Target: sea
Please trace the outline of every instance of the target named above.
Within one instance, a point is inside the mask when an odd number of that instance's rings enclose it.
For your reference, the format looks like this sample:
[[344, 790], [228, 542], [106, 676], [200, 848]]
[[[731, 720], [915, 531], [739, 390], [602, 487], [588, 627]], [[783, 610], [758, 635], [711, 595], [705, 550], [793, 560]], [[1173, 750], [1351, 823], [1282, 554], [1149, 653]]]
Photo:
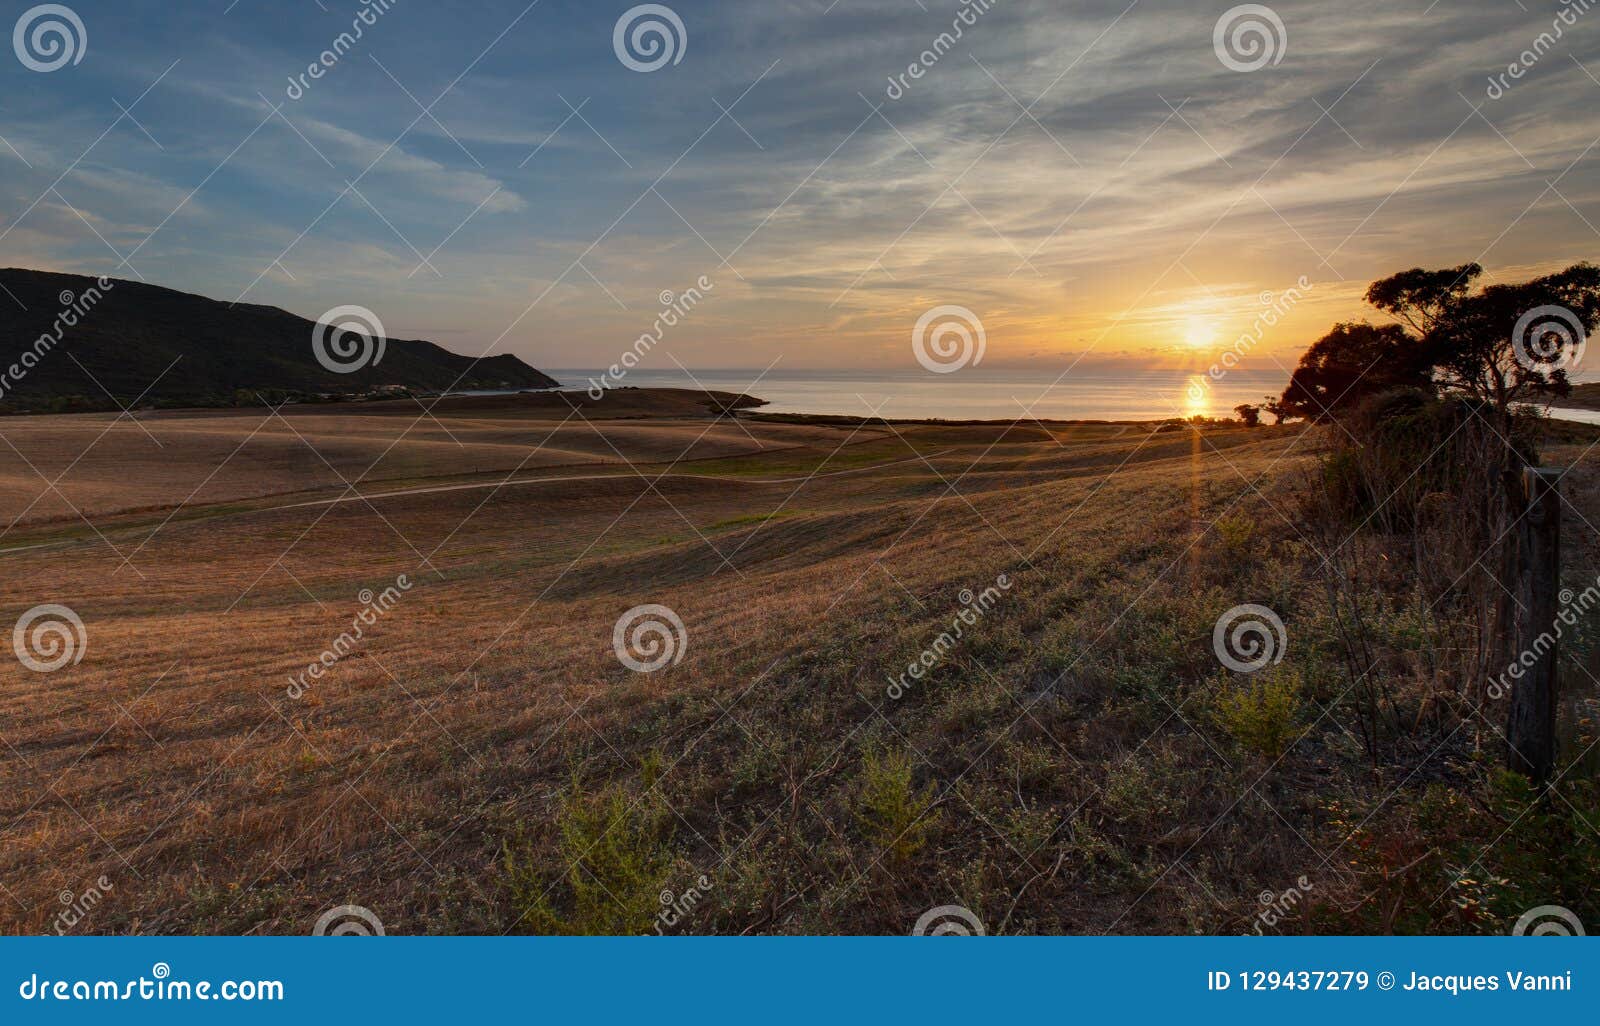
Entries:
[[[632, 370], [619, 383], [621, 387], [659, 387], [701, 389], [748, 394], [768, 401], [762, 412], [880, 417], [904, 420], [1071, 420], [1146, 421], [1200, 416], [1232, 419], [1239, 404], [1258, 404], [1282, 394], [1288, 379], [1285, 373], [1232, 370], [1218, 376], [1159, 368], [1125, 373], [1100, 369], [1033, 371], [997, 370], [967, 367], [955, 373], [779, 370]], [[548, 369], [566, 391], [584, 391], [605, 375], [601, 369]], [[1600, 411], [1551, 408], [1551, 417], [1600, 425]], [[458, 392], [462, 395], [497, 395], [502, 391]]]
[[[1281, 394], [1287, 382], [1287, 374], [1231, 371], [1214, 380], [1209, 375], [1160, 370], [1114, 373], [1103, 370], [1041, 371], [994, 370], [968, 367], [954, 373], [784, 370], [632, 370], [620, 382], [621, 386], [695, 388], [748, 394], [768, 401], [762, 412], [884, 417], [894, 419], [993, 420], [1011, 421], [1026, 417], [1049, 420], [1150, 420], [1195, 416], [1234, 417], [1234, 407]], [[566, 390], [583, 390], [605, 373], [597, 369], [548, 369]]]

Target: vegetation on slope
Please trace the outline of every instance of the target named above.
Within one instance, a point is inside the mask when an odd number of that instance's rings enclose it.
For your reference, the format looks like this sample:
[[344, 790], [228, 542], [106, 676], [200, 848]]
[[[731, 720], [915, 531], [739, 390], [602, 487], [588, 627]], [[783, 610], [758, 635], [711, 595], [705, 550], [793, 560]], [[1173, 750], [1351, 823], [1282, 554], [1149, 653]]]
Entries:
[[[431, 342], [388, 339], [381, 362], [338, 374], [317, 362], [312, 343], [317, 324], [279, 309], [247, 304], [233, 305], [138, 282], [113, 280], [109, 289], [90, 277], [15, 269], [0, 270], [0, 285], [10, 296], [0, 298], [0, 368], [13, 366], [45, 336], [52, 335], [64, 310], [83, 309], [70, 319], [77, 321], [26, 372], [6, 382], [0, 411], [114, 408], [110, 399], [156, 405], [233, 405], [239, 392], [251, 393], [246, 405], [258, 405], [254, 393], [279, 396], [363, 393], [393, 384], [427, 392], [449, 389], [548, 388], [558, 383], [510, 355], [477, 358], [451, 353]], [[84, 299], [92, 294], [101, 297], [91, 305]]]

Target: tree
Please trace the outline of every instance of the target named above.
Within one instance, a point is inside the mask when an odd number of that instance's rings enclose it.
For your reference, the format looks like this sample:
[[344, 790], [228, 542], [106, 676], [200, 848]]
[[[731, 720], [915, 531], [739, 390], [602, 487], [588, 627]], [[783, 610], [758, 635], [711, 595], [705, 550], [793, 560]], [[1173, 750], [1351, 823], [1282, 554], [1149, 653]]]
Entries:
[[[1481, 478], [1492, 488], [1490, 535], [1499, 551], [1489, 571], [1498, 587], [1489, 593], [1493, 617], [1491, 663], [1515, 658], [1516, 633], [1530, 636], [1525, 628], [1531, 602], [1515, 597], [1537, 562], [1526, 548], [1506, 541], [1516, 523], [1527, 527], [1530, 496], [1520, 485], [1538, 458], [1531, 438], [1517, 429], [1518, 406], [1536, 396], [1569, 394], [1568, 370], [1580, 364], [1588, 334], [1600, 321], [1600, 269], [1585, 262], [1527, 282], [1491, 285], [1472, 291], [1483, 269], [1475, 263], [1437, 271], [1412, 269], [1373, 283], [1366, 294], [1369, 303], [1399, 318], [1405, 325], [1391, 325], [1425, 354], [1430, 373], [1445, 392], [1464, 397], [1470, 414], [1483, 406], [1497, 421]], [[1552, 616], [1547, 608], [1539, 616], [1535, 631], [1543, 631]], [[1516, 703], [1508, 727], [1518, 729]], [[1536, 778], [1544, 767], [1532, 765]], [[1512, 767], [1520, 762], [1514, 750]]]
[[1234, 409], [1246, 428], [1254, 428], [1260, 425], [1260, 408], [1251, 404], [1242, 404]]
[[1340, 323], [1305, 353], [1279, 403], [1290, 414], [1321, 423], [1379, 394], [1398, 389], [1432, 390], [1432, 378], [1427, 351], [1399, 325], [1374, 326], [1366, 323]]
[[1483, 270], [1477, 263], [1438, 271], [1410, 270], [1373, 283], [1366, 296], [1373, 305], [1400, 318], [1426, 354], [1443, 387], [1492, 405], [1503, 424], [1509, 424], [1515, 405], [1539, 395], [1564, 396], [1571, 390], [1567, 372], [1581, 357], [1586, 336], [1600, 323], [1600, 268], [1582, 262], [1560, 272], [1518, 284], [1490, 285], [1474, 293], [1470, 289]]
[[1274, 425], [1281, 425], [1287, 419], [1295, 415], [1295, 411], [1285, 404], [1281, 397], [1268, 395], [1264, 397], [1264, 402], [1260, 405], [1261, 410], [1270, 414], [1274, 417]]
[[1482, 267], [1475, 262], [1448, 269], [1428, 272], [1418, 267], [1372, 283], [1365, 297], [1371, 305], [1401, 318], [1418, 338], [1427, 336], [1469, 292], [1472, 282], [1482, 274]]

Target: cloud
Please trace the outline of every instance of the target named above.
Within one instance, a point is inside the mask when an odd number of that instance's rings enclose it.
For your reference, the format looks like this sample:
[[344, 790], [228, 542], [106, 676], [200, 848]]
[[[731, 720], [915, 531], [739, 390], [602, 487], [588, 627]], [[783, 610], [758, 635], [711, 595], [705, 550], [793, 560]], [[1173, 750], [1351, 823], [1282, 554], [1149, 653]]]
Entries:
[[[663, 350], [692, 365], [895, 365], [911, 322], [928, 306], [958, 302], [984, 314], [995, 362], [1057, 352], [1167, 355], [1186, 318], [1213, 317], [1221, 336], [1248, 319], [1260, 293], [1308, 277], [1318, 285], [1260, 350], [1289, 358], [1334, 320], [1371, 315], [1360, 299], [1365, 282], [1403, 267], [1480, 260], [1497, 269], [1556, 266], [1595, 254], [1600, 213], [1600, 169], [1588, 148], [1600, 134], [1600, 88], [1562, 43], [1499, 100], [1486, 97], [1486, 81], [1549, 26], [1550, 14], [1484, 0], [1431, 17], [1378, 1], [1273, 3], [1288, 29], [1283, 62], [1251, 74], [1228, 70], [1211, 47], [1217, 10], [1173, 2], [997, 0], [948, 49], [936, 41], [972, 3], [852, 0], [821, 13], [812, 1], [681, 3], [690, 43], [683, 63], [650, 75], [628, 71], [610, 51], [614, 11], [581, 4], [543, 4], [495, 3], [395, 8], [337, 70], [219, 166], [281, 96], [285, 74], [322, 49], [344, 14], [285, 19], [241, 5], [204, 40], [213, 61], [186, 60], [137, 110], [166, 152], [124, 125], [61, 185], [114, 241], [136, 239], [200, 182], [197, 198], [142, 251], [138, 262], [174, 284], [314, 310], [355, 295], [412, 323], [450, 325], [468, 351], [493, 343], [550, 366], [605, 362], [652, 318], [657, 294], [710, 274], [718, 294]], [[8, 137], [41, 156], [40, 188], [104, 127], [105, 95], [133, 98], [173, 58], [165, 14], [122, 21], [79, 76], [28, 76], [8, 97]], [[110, 254], [76, 221], [43, 206], [28, 217], [27, 251], [55, 260], [103, 261]], [[891, 79], [937, 48], [937, 60], [891, 100]], [[361, 173], [360, 194], [333, 201]], [[27, 188], [0, 188], [19, 207]]]

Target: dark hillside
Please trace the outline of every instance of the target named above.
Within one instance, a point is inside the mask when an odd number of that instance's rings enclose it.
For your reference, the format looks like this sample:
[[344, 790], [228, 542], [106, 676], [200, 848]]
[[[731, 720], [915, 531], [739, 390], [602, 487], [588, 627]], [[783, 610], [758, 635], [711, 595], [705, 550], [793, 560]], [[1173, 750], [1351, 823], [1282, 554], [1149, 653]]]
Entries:
[[76, 325], [31, 368], [0, 379], [0, 408], [47, 408], [77, 396], [90, 405], [107, 402], [100, 385], [125, 402], [139, 396], [160, 378], [143, 402], [165, 405], [231, 402], [239, 390], [301, 394], [360, 394], [393, 385], [419, 390], [555, 387], [557, 382], [511, 355], [500, 355], [478, 360], [450, 352], [431, 342], [388, 339], [380, 363], [339, 374], [318, 363], [313, 350], [315, 322], [274, 307], [233, 305], [150, 285], [115, 279], [97, 302], [86, 301], [98, 278], [8, 268], [0, 271], [0, 283], [10, 295], [0, 294], [0, 372], [10, 367], [45, 334], [53, 337], [55, 320], [74, 305], [84, 309]]

